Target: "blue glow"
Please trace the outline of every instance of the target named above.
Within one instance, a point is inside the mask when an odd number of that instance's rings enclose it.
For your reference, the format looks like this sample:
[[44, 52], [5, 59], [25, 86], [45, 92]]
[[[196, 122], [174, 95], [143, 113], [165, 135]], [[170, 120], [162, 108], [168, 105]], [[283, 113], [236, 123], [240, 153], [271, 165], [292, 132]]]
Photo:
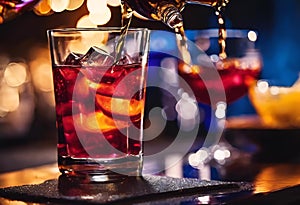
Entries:
[[299, 46], [300, 26], [296, 25], [300, 18], [299, 5], [296, 0], [291, 0], [287, 3], [286, 1], [282, 0], [276, 0], [274, 11], [274, 22], [275, 22], [273, 30], [271, 31], [272, 35], [268, 37], [265, 37], [263, 42], [260, 43], [265, 47], [264, 68], [262, 74], [262, 78], [275, 79], [281, 84], [290, 85], [297, 79], [300, 70], [299, 59], [299, 51], [298, 53]]
[[175, 38], [175, 34], [172, 32], [156, 30], [152, 30], [154, 31], [151, 31], [150, 40], [150, 53], [152, 49], [153, 50], [160, 51], [162, 52], [171, 51], [177, 50], [176, 40]]

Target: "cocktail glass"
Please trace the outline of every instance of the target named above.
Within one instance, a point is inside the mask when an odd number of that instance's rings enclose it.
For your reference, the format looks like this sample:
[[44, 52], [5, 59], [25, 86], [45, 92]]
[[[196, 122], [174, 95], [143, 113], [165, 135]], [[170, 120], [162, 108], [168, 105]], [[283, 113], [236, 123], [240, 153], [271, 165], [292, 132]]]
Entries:
[[58, 156], [58, 166], [61, 173], [71, 176], [81, 177], [90, 181], [103, 182], [118, 180], [128, 176], [137, 176], [141, 175], [143, 160], [143, 122], [149, 41], [149, 29], [129, 29], [124, 36], [121, 28], [70, 28], [49, 30], [48, 35], [51, 56], [56, 107], [56, 121], [58, 133], [58, 142], [57, 146]]
[[192, 165], [196, 167], [214, 160], [218, 161], [222, 164], [230, 155], [227, 142], [222, 138], [222, 134], [225, 128], [227, 106], [244, 96], [248, 93], [248, 88], [256, 82], [260, 74], [262, 66], [262, 59], [260, 53], [255, 47], [255, 43], [257, 39], [257, 32], [249, 30], [228, 29], [226, 33], [226, 39], [221, 45], [225, 47], [226, 57], [219, 55], [220, 51], [220, 42], [218, 29], [209, 29], [205, 30], [191, 30], [186, 32], [190, 40], [188, 43], [191, 56], [191, 64], [187, 64], [179, 59], [179, 74], [181, 78], [181, 86], [186, 96], [193, 96], [196, 101], [205, 106], [209, 106], [211, 110], [206, 137], [202, 146], [197, 152], [190, 155], [189, 160]]

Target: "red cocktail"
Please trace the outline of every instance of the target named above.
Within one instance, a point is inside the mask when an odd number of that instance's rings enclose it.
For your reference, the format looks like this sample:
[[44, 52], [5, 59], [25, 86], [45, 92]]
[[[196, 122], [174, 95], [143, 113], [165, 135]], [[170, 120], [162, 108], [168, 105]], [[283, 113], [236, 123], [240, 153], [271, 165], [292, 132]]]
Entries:
[[[147, 56], [147, 35], [138, 41], [136, 39], [141, 33], [147, 34], [147, 30], [129, 30], [123, 41], [125, 47], [129, 48], [127, 42], [133, 45], [130, 49], [143, 49], [124, 53], [116, 55], [116, 50], [110, 48], [117, 45], [116, 40], [121, 35], [119, 30], [107, 30], [103, 29], [81, 30], [53, 31], [50, 42], [52, 46], [53, 78], [55, 92], [56, 110], [58, 134], [58, 163], [60, 171], [65, 174], [91, 176], [90, 180], [108, 181], [120, 178], [120, 175], [140, 175], [142, 164], [143, 117], [144, 113], [146, 68]], [[94, 33], [86, 38], [104, 33], [109, 36], [103, 43], [108, 44], [102, 47], [92, 46], [85, 53], [73, 52], [67, 52], [72, 48], [73, 40], [78, 44], [77, 40], [83, 41], [84, 34]], [[64, 48], [64, 54], [56, 52]], [[61, 54], [60, 59], [56, 56]], [[62, 62], [57, 63], [58, 59]], [[61, 43], [65, 45], [60, 47]]]
[[255, 31], [241, 30], [227, 30], [226, 37], [222, 44], [225, 49], [225, 53], [221, 56], [219, 53], [220, 51], [218, 31], [217, 29], [209, 29], [207, 30], [191, 31], [194, 36], [191, 40], [189, 49], [192, 50], [191, 60], [188, 64], [181, 59], [179, 61], [179, 74], [183, 79], [184, 83], [181, 85], [184, 87], [189, 86], [196, 98], [198, 102], [200, 102], [214, 106], [214, 104], [220, 101], [230, 104], [243, 96], [247, 94], [249, 86], [255, 82], [259, 76], [262, 68], [262, 60], [259, 52], [255, 48], [255, 42], [257, 37]]

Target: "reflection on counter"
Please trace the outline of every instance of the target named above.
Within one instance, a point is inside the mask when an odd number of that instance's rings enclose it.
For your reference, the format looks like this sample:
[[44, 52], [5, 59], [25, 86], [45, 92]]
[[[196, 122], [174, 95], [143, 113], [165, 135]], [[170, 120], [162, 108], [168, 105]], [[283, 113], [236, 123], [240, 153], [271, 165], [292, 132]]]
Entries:
[[[243, 181], [253, 181], [255, 185], [256, 192], [267, 192], [277, 190], [281, 188], [294, 185], [299, 184], [300, 166], [286, 163], [282, 164], [260, 164], [252, 163], [253, 165], [251, 169], [249, 169], [249, 176], [251, 175], [251, 179], [245, 180]], [[10, 186], [17, 186], [27, 184], [39, 184], [49, 179], [57, 179], [61, 175], [59, 174], [56, 163], [33, 168], [28, 168], [23, 170], [1, 174], [0, 177], [0, 187], [2, 188]], [[238, 169], [228, 168], [228, 171], [232, 171], [232, 174], [235, 174], [237, 178], [235, 179], [232, 181], [239, 181], [236, 179], [241, 176], [246, 166], [239, 166]], [[229, 175], [226, 177], [229, 179]]]

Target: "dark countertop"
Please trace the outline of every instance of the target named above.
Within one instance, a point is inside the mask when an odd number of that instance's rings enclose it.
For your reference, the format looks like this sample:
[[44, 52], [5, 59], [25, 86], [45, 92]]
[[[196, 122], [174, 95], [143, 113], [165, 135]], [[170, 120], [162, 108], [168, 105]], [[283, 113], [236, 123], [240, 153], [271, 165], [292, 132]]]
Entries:
[[[224, 186], [223, 189], [212, 187], [205, 190], [195, 187], [194, 191], [192, 189], [187, 192], [181, 191], [174, 192], [174, 194], [158, 195], [151, 195], [151, 197], [137, 198], [134, 201], [126, 200], [127, 205], [132, 203], [130, 202], [136, 202], [133, 204], [174, 204], [174, 199], [178, 205], [179, 200], [183, 204], [201, 204], [201, 200], [206, 200], [206, 204], [234, 204], [295, 204], [300, 202], [300, 165], [292, 164], [270, 164], [268, 165], [261, 166], [261, 169], [254, 179], [252, 183], [247, 183], [243, 182], [247, 187], [237, 191], [236, 187], [232, 187]], [[60, 176], [56, 164], [51, 164], [0, 174], [0, 189], [15, 186], [21, 186], [21, 193], [25, 191], [30, 192], [27, 186], [40, 190], [40, 195], [45, 189], [45, 185], [47, 191], [43, 192], [51, 195], [52, 189], [55, 190]], [[89, 188], [85, 185], [80, 188], [84, 189], [75, 190], [77, 194], [86, 193], [90, 191], [94, 191], [99, 189], [98, 185], [93, 184], [93, 188]], [[199, 184], [206, 183], [212, 183], [209, 185], [216, 185], [213, 183], [222, 183], [224, 182], [214, 181], [199, 180]], [[4, 198], [0, 198], [0, 202], [4, 205], [9, 204], [11, 200]], [[189, 180], [194, 183], [198, 180], [196, 179], [185, 179], [184, 183], [189, 184]], [[179, 178], [173, 183], [178, 184], [183, 182]], [[56, 201], [56, 204], [61, 203], [66, 204], [66, 201]], [[249, 185], [253, 185], [253, 190], [249, 189]], [[46, 199], [43, 199], [47, 204], [49, 204]], [[162, 180], [163, 176], [156, 176], [162, 178], [158, 180]], [[239, 185], [242, 182], [234, 182]], [[183, 185], [180, 185], [183, 191], [184, 190]], [[169, 185], [163, 188], [167, 190]], [[145, 180], [149, 180], [147, 176]], [[104, 185], [110, 187], [112, 185]], [[224, 184], [229, 183], [225, 181]], [[74, 188], [73, 185], [69, 187]], [[39, 204], [45, 204], [43, 203], [36, 203]]]
[[[177, 167], [176, 166], [175, 177], [184, 178], [196, 178], [199, 180], [213, 180], [223, 182], [249, 183], [253, 185], [253, 190], [249, 191], [233, 191], [232, 193], [208, 192], [201, 192], [197, 190], [187, 194], [181, 194], [164, 198], [163, 200], [153, 201], [145, 204], [175, 204], [196, 204], [204, 203], [208, 204], [225, 204], [225, 202], [229, 204], [300, 204], [300, 165], [299, 161], [300, 152], [297, 148], [300, 143], [299, 129], [291, 130], [270, 130], [258, 128], [256, 124], [252, 127], [246, 126], [240, 124], [228, 128], [223, 136], [235, 147], [231, 147], [232, 155], [228, 163], [222, 164], [212, 163], [208, 166], [196, 171], [184, 163]], [[56, 140], [53, 133], [49, 133], [41, 138], [14, 143], [0, 144], [0, 164], [0, 188], [15, 186], [43, 184], [46, 180], [58, 180], [60, 175], [57, 168], [56, 161]], [[146, 144], [146, 153], [155, 152], [164, 148], [165, 144], [160, 141]], [[146, 160], [144, 166], [146, 172], [151, 172], [154, 168], [158, 170], [162, 170], [161, 163]], [[173, 168], [172, 172], [163, 171], [155, 174], [161, 176], [169, 176], [175, 173]], [[1, 198], [0, 204], [6, 205], [12, 201]], [[166, 138], [166, 144], [170, 143], [170, 138]], [[159, 159], [162, 163], [165, 160]], [[53, 181], [54, 185], [58, 181]], [[254, 147], [259, 150], [252, 149]]]

